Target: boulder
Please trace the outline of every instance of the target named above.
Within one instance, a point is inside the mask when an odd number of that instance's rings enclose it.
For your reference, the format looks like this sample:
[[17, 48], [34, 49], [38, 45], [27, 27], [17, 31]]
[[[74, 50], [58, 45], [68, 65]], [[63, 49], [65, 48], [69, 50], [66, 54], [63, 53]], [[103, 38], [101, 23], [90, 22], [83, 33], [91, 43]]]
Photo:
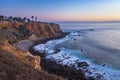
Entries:
[[78, 62], [77, 66], [78, 64], [78, 67], [84, 67], [84, 66], [88, 67], [89, 65], [88, 66], [87, 62]]

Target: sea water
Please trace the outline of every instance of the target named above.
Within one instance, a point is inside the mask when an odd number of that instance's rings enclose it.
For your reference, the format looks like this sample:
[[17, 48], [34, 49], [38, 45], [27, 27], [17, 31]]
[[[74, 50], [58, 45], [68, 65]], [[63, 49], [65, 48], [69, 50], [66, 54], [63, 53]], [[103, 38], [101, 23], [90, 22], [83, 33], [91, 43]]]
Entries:
[[[87, 62], [90, 65], [89, 68], [92, 73], [93, 74], [86, 73], [85, 72], [86, 76], [94, 76], [99, 73], [100, 74], [104, 76], [104, 78], [96, 78], [96, 80], [120, 80], [120, 23], [59, 23], [61, 27], [61, 29], [65, 32], [70, 32], [70, 35], [69, 35], [62, 39], [60, 39], [49, 41], [48, 42], [44, 44], [40, 44], [34, 47], [34, 49], [38, 51], [47, 53], [49, 55], [45, 58], [57, 60], [62, 60], [64, 61], [59, 63], [65, 65], [68, 64], [75, 64], [75, 61], [78, 60]], [[56, 54], [51, 54], [54, 53], [55, 48], [62, 50]], [[66, 58], [71, 57], [68, 59], [63, 60], [65, 56]]]
[[[120, 23], [60, 23], [60, 25], [63, 31], [68, 32], [74, 32], [76, 31], [81, 33], [81, 35], [79, 36], [74, 37], [74, 39], [70, 39], [69, 41], [64, 42], [60, 44], [57, 44], [56, 47], [63, 47], [69, 49], [73, 51], [72, 54], [77, 57], [81, 59], [88, 60], [91, 62], [91, 67], [95, 67], [99, 72], [104, 72], [108, 80], [120, 80]], [[83, 54], [80, 54], [79, 52], [75, 52], [75, 53], [73, 52], [78, 50], [83, 50]]]

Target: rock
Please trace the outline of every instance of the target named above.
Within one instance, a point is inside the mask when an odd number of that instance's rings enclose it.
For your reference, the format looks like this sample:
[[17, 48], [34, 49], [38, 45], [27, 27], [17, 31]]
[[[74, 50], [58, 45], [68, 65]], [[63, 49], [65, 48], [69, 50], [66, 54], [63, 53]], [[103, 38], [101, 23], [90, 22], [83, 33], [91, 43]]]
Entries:
[[102, 64], [103, 67], [107, 66], [105, 65], [107, 64]]
[[76, 40], [75, 38], [74, 41]]
[[95, 29], [88, 29], [92, 31]]
[[60, 49], [53, 49], [55, 50], [54, 53], [56, 53], [60, 52]]
[[93, 77], [89, 77], [88, 80], [95, 80]]
[[[60, 75], [63, 77], [68, 79], [69, 80], [86, 80], [85, 76], [82, 70], [78, 70], [74, 69], [74, 64], [73, 66], [72, 64], [73, 67], [69, 67], [68, 65], [63, 65], [59, 64], [55, 61], [46, 60], [45, 58], [44, 58], [41, 64], [44, 68], [44, 69], [50, 73]], [[49, 66], [49, 67], [48, 68], [48, 66]]]
[[94, 74], [96, 75], [95, 79], [98, 80], [103, 80], [104, 78], [104, 76], [98, 73]]
[[62, 32], [59, 25], [58, 24], [50, 23], [36, 22], [30, 22], [25, 25], [25, 26], [28, 30], [32, 32], [32, 34], [36, 35], [38, 37], [43, 37], [52, 36], [56, 36], [61, 35]]
[[[18, 50], [18, 55], [20, 56], [13, 55], [14, 53], [7, 52], [10, 50], [7, 51], [0, 49], [0, 80], [43, 80], [41, 79], [46, 80], [66, 80], [61, 77], [55, 76], [57, 75], [50, 74], [42, 70], [43, 71], [37, 71], [39, 70], [32, 68], [34, 67], [29, 66], [32, 64], [29, 65], [25, 63], [27, 63], [26, 61], [26, 57], [23, 57], [22, 53], [19, 51]], [[21, 56], [23, 60], [20, 59]]]
[[82, 49], [81, 49], [80, 48], [81, 52], [85, 51]]
[[[9, 21], [4, 21], [0, 22], [0, 30], [4, 31], [3, 34], [4, 32], [3, 36], [7, 36], [8, 38], [12, 36], [11, 35], [16, 39], [16, 41], [22, 40], [28, 38], [34, 39], [39, 37], [40, 38], [46, 38], [46, 39], [51, 37], [55, 37], [63, 35], [63, 34], [62, 30], [61, 30], [59, 25], [54, 23], [37, 22], [30, 22], [26, 23], [15, 21], [11, 22]], [[8, 34], [5, 34], [6, 33]]]
[[87, 62], [78, 62], [78, 67], [84, 67], [84, 66], [88, 67], [89, 65], [88, 66]]

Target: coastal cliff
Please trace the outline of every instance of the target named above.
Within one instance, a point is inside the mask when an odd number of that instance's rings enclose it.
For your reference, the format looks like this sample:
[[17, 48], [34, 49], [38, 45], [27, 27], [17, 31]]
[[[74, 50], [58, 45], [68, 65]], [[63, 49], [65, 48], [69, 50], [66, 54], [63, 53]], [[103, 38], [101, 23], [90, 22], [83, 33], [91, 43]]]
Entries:
[[[81, 69], [77, 70], [73, 67], [76, 65], [74, 65], [71, 67], [66, 64], [66, 65], [59, 64], [54, 60], [49, 60], [45, 58], [46, 53], [43, 54], [43, 55], [37, 51], [34, 50], [33, 47], [34, 46], [41, 43], [45, 43], [49, 40], [61, 38], [65, 36], [67, 34], [63, 32], [62, 31], [59, 25], [54, 23], [38, 22], [31, 21], [29, 22], [8, 21], [7, 21], [0, 21], [0, 79], [5, 80], [34, 80], [66, 80], [94, 80], [94, 78], [92, 77], [86, 77], [83, 70]], [[78, 67], [86, 66], [90, 66], [85, 62], [78, 62], [76, 63]], [[58, 51], [59, 53], [59, 49], [56, 49], [56, 52], [51, 54], [57, 54]], [[61, 55], [64, 57], [65, 57], [62, 53]], [[68, 59], [70, 59], [70, 57], [65, 58]], [[58, 77], [61, 76], [63, 77]]]
[[[33, 22], [28, 22], [8, 21], [0, 21], [0, 79], [3, 80], [34, 80], [64, 80], [64, 79], [55, 75], [50, 74], [42, 70], [41, 69], [40, 63], [41, 61], [41, 57], [39, 56], [32, 55], [27, 49], [23, 50], [27, 47], [22, 48], [22, 49], [18, 48], [14, 45], [12, 44], [16, 44], [22, 40], [27, 40], [31, 42], [31, 44], [27, 43], [30, 45], [26, 48], [28, 48], [34, 44], [34, 42], [41, 40], [45, 40], [50, 38], [53, 37], [58, 37], [63, 35], [63, 34], [58, 24], [51, 23]], [[23, 46], [27, 45], [28, 44], [24, 44]]]
[[45, 23], [39, 22], [41, 23], [35, 22], [30, 22], [26, 24], [26, 28], [33, 33], [31, 34], [37, 37], [45, 37], [43, 38], [48, 37], [59, 36], [63, 33], [62, 32], [59, 25], [58, 24], [50, 23]]
[[63, 34], [62, 30], [61, 30], [59, 25], [54, 23], [39, 22], [31, 22], [33, 21], [29, 22], [25, 22], [11, 21], [13, 22], [7, 21], [0, 21], [0, 29], [6, 29], [10, 30], [13, 34], [14, 36], [22, 38], [20, 37], [28, 38], [26, 37], [33, 38], [39, 38], [37, 37], [42, 38], [53, 37], [57, 36], [61, 36], [61, 34]]

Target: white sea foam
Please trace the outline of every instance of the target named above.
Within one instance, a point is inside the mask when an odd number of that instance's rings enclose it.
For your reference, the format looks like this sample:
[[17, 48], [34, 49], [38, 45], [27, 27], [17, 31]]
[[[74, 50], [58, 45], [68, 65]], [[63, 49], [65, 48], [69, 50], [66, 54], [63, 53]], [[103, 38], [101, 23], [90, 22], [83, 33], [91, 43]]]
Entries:
[[73, 36], [78, 36], [82, 34], [78, 32], [77, 32], [71, 32], [70, 35]]

